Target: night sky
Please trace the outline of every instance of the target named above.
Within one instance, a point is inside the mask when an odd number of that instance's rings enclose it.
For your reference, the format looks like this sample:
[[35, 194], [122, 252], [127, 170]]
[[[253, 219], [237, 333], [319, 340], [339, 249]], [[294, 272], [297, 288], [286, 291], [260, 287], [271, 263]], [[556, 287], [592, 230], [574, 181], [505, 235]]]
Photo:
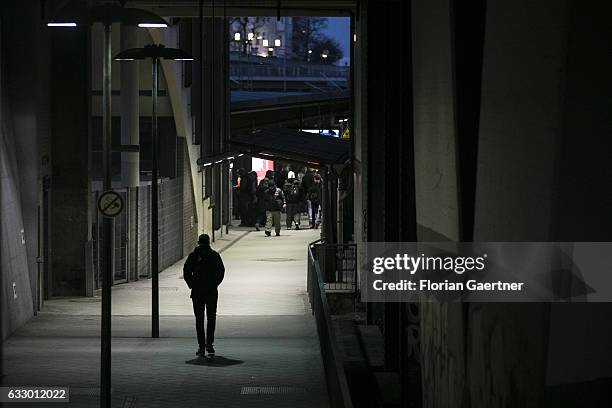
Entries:
[[324, 31], [326, 35], [337, 40], [343, 50], [344, 58], [338, 62], [338, 65], [345, 65], [345, 61], [348, 65], [350, 58], [349, 52], [350, 32], [350, 17], [329, 17], [327, 20], [327, 27]]

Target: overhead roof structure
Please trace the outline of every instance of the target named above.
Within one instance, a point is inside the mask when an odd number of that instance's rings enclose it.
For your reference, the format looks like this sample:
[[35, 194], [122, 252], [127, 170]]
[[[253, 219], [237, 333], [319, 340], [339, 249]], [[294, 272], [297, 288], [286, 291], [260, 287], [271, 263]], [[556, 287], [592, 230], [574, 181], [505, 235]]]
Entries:
[[234, 136], [230, 139], [231, 153], [200, 158], [197, 164], [208, 165], [218, 161], [232, 157], [240, 153], [272, 160], [284, 160], [308, 164], [313, 166], [343, 164], [350, 158], [350, 142], [339, 138], [301, 131], [293, 129], [279, 128], [264, 128], [245, 134]]
[[253, 155], [282, 159], [313, 164], [344, 164], [349, 158], [349, 151], [350, 141], [328, 136], [291, 129], [281, 128], [266, 128], [257, 130], [247, 134], [231, 137], [230, 142], [232, 149]]

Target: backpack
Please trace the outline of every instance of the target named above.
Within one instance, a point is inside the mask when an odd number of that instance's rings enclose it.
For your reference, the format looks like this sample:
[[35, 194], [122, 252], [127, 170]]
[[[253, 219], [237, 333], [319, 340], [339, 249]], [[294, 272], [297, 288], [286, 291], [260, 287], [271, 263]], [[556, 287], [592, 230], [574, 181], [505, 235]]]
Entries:
[[310, 190], [309, 197], [310, 201], [317, 203], [320, 201], [319, 193], [319, 189], [315, 187], [312, 187]]
[[297, 199], [299, 196], [300, 191], [299, 186], [298, 186], [294, 184], [294, 186], [293, 184], [290, 190], [290, 193], [293, 199]]

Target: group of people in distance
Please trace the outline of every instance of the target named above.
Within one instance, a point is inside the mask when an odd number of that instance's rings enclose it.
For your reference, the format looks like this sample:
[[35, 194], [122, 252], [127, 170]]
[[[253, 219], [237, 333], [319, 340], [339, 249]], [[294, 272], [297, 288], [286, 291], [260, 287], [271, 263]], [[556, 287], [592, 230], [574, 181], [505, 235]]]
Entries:
[[264, 226], [266, 236], [271, 236], [273, 226], [277, 237], [281, 233], [281, 212], [286, 212], [286, 226], [288, 230], [293, 228], [300, 229], [302, 213], [307, 213], [310, 228], [318, 228], [320, 224], [320, 212], [322, 196], [322, 177], [316, 170], [305, 167], [300, 168], [297, 174], [288, 164], [279, 171], [268, 170], [264, 178], [257, 183], [257, 175], [255, 171], [247, 172], [242, 168], [238, 170], [236, 182], [234, 189], [234, 199], [238, 202], [236, 215], [240, 217], [241, 222], [240, 226], [246, 226], [255, 227], [258, 232], [261, 226]]

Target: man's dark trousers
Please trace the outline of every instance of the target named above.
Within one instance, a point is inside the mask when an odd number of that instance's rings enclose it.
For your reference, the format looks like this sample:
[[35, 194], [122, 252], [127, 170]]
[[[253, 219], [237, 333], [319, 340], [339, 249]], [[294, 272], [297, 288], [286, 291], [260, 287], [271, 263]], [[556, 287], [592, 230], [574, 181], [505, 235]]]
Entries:
[[[211, 345], [214, 343], [214, 334], [215, 330], [218, 292], [207, 294], [200, 294], [196, 296], [192, 296], [193, 309], [196, 320], [196, 329], [198, 341], [200, 349], [204, 349], [207, 343]], [[204, 326], [204, 317], [205, 313], [207, 320], [207, 327], [205, 333]]]

